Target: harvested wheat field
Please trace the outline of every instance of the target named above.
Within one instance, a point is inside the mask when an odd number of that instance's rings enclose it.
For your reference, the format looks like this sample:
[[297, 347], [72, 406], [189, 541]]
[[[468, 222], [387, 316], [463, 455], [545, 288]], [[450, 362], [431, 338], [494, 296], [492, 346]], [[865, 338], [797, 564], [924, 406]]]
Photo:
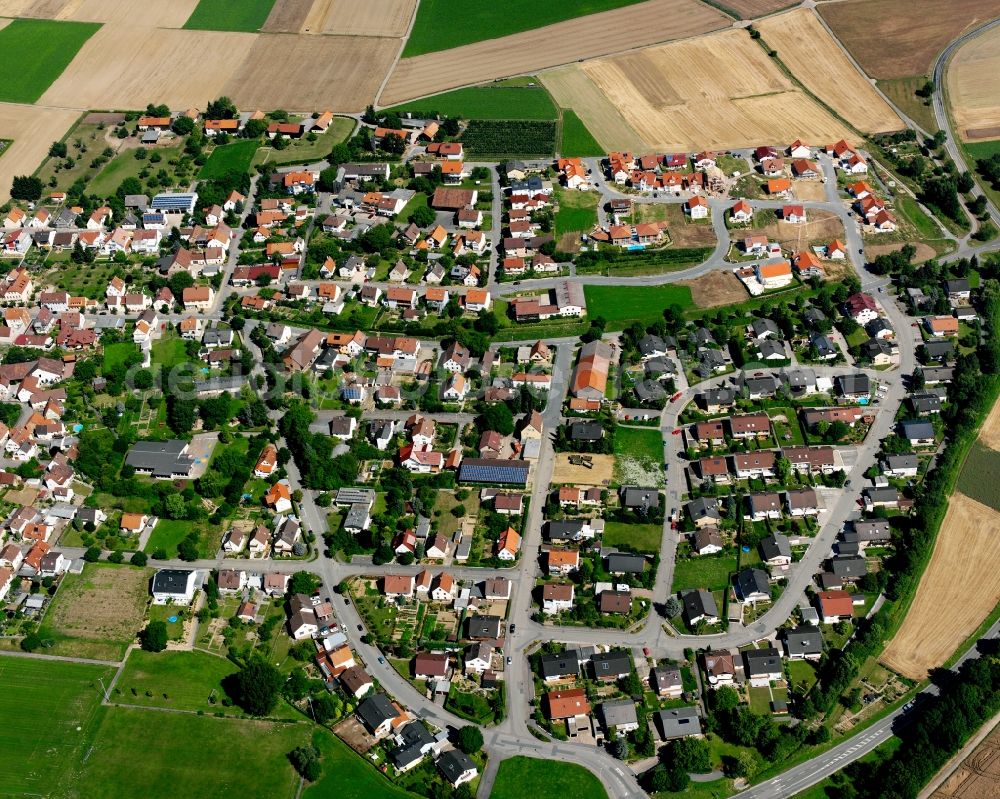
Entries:
[[[203, 107], [206, 102], [225, 93], [223, 89], [242, 58], [249, 54], [256, 38], [254, 34], [185, 30], [138, 28], [125, 22], [105, 25], [92, 36], [59, 78], [40, 99], [39, 104], [75, 108], [131, 108], [148, 101], [164, 103], [174, 108]], [[198, 64], [197, 71], [186, 71], [177, 65]]]
[[589, 485], [606, 485], [613, 477], [615, 462], [615, 456], [598, 454], [589, 456], [592, 460], [592, 468], [580, 465], [576, 465], [569, 463], [569, 453], [558, 453], [555, 457], [555, 463], [551, 483], [556, 484]]
[[571, 108], [581, 116], [586, 115], [588, 129], [606, 151], [622, 150], [627, 151], [643, 150], [646, 146], [643, 141], [601, 90], [585, 73], [574, 65], [543, 72], [538, 76], [545, 87], [552, 95], [558, 105], [564, 108]]
[[198, 0], [174, 0], [144, 6], [142, 14], [137, 14], [134, 0], [71, 0], [60, 13], [57, 19], [111, 23], [127, 20], [134, 27], [146, 27], [181, 28], [190, 16], [198, 4]]
[[823, 3], [818, 7], [822, 16], [868, 74], [876, 78], [897, 78], [929, 74], [937, 55], [963, 31], [1000, 14], [1000, 0], [949, 0], [945, 5], [938, 0], [847, 0], [847, 2]]
[[811, 9], [799, 9], [790, 13], [783, 14], [761, 21], [758, 26], [763, 38], [771, 48], [777, 50], [779, 58], [798, 80], [812, 93], [850, 123], [864, 132], [874, 133], [901, 130], [904, 124], [888, 104], [850, 61], [839, 44], [833, 39]]
[[906, 677], [917, 680], [926, 678], [928, 670], [941, 665], [978, 626], [1000, 601], [1000, 571], [996, 565], [1000, 560], [1000, 513], [956, 491], [952, 497], [929, 564], [918, 586], [915, 598], [900, 629], [888, 645], [881, 659], [884, 664]]
[[762, 16], [795, 5], [795, 0], [719, 0], [720, 4], [738, 14], [744, 19], [750, 19]]
[[22, 17], [31, 16], [28, 12], [33, 4], [35, 0], [0, 0], [0, 17]]
[[[689, 40], [677, 42], [584, 63], [579, 67], [591, 78], [650, 149], [723, 149], [752, 146], [765, 142], [785, 142], [800, 137], [807, 140], [826, 141], [850, 135], [846, 127], [795, 87], [743, 30], [731, 30]], [[585, 108], [576, 110], [588, 127], [591, 123]]]
[[282, 32], [299, 33], [304, 26], [313, 5], [313, 0], [276, 0], [266, 21], [261, 27], [262, 32]]
[[4, 18], [0, 17], [0, 29], [2, 29], [11, 23], [14, 20], [12, 20], [8, 18]]
[[31, 175], [45, 158], [50, 144], [63, 136], [79, 116], [79, 112], [74, 110], [38, 107], [27, 105], [0, 103], [0, 138], [14, 140], [0, 157], [0, 204], [7, 202], [14, 175]]
[[691, 290], [693, 303], [700, 308], [708, 308], [742, 302], [747, 298], [747, 292], [744, 286], [730, 270], [715, 270], [695, 279], [687, 281], [681, 281], [678, 285], [688, 286]]
[[1000, 402], [996, 402], [987, 417], [980, 430], [979, 437], [979, 441], [987, 447], [996, 451], [1000, 451]]
[[371, 103], [399, 48], [399, 43], [396, 39], [367, 37], [260, 35], [242, 61], [225, 84], [221, 93], [229, 96], [241, 107], [282, 108], [293, 111], [308, 111], [318, 108], [334, 108], [341, 112], [359, 112]]
[[946, 73], [947, 93], [957, 130], [966, 141], [987, 138], [996, 138], [1000, 119], [1000, 29], [994, 28], [981, 34], [959, 48], [952, 60]]
[[381, 105], [388, 106], [455, 88], [519, 74], [533, 74], [540, 70], [584, 59], [702, 33], [728, 26], [731, 20], [716, 10], [694, 0], [648, 0], [641, 3], [606, 12], [598, 13], [521, 33], [401, 60], [394, 71], [379, 100]]
[[311, 10], [303, 25], [302, 32], [363, 36], [380, 36], [400, 38], [406, 35], [418, 0], [367, 0], [359, 6], [356, 0], [315, 0]]
[[[975, 748], [957, 765], [947, 764], [942, 771], [944, 778], [927, 799], [993, 799], [1000, 794], [1000, 726], [995, 726]], [[934, 779], [941, 779], [941, 773]]]

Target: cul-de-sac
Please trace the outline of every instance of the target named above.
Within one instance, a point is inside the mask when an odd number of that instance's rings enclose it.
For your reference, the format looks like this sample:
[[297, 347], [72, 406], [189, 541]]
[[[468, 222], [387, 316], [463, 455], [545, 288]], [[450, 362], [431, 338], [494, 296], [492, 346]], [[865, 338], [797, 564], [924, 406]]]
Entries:
[[83, 799], [984, 799], [1000, 793], [1000, 0], [369, 0], [160, 0], [0, 0], [0, 798]]

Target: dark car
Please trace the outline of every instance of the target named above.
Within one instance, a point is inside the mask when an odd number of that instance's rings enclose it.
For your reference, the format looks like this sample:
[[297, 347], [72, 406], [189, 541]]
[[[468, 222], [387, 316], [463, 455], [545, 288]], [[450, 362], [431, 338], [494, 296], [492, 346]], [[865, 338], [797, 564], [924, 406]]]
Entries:
[[362, 624], [358, 624], [357, 627], [357, 629], [360, 633], [364, 629]]

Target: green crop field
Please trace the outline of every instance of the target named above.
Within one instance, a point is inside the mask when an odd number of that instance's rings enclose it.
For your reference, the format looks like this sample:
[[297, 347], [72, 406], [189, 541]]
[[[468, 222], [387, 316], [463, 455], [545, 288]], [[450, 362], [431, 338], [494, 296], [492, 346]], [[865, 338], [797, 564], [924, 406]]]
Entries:
[[86, 797], [90, 799], [116, 799], [141, 796], [145, 799], [174, 799], [178, 796], [227, 799], [232, 796], [265, 797], [293, 799], [300, 781], [287, 759], [287, 752], [309, 741], [312, 727], [306, 723], [292, 724], [218, 718], [187, 713], [169, 713], [112, 707], [104, 708], [103, 719], [87, 756], [77, 763], [73, 782], [54, 794], [58, 797]]
[[35, 103], [62, 73], [85, 43], [102, 25], [91, 23], [34, 19], [16, 19], [0, 30], [0, 75], [4, 76], [0, 88], [0, 101], [23, 103]]
[[587, 302], [588, 315], [592, 317], [600, 316], [607, 320], [612, 329], [624, 328], [633, 322], [639, 322], [647, 325], [662, 319], [664, 309], [674, 305], [686, 309], [694, 307], [690, 287], [675, 285], [651, 286], [636, 287], [588, 285], [584, 289]]
[[268, 17], [275, 0], [201, 0], [185, 24], [183, 28], [202, 30], [244, 32], [254, 32], [260, 29]]
[[551, 0], [541, 4], [533, 0], [509, 0], [503, 4], [486, 0], [421, 0], [413, 27], [402, 55], [408, 57], [451, 48], [475, 42], [504, 36], [549, 25], [561, 21], [630, 5], [640, 0]]
[[[209, 712], [221, 708], [223, 693], [221, 685], [223, 679], [238, 670], [229, 659], [197, 651], [168, 651], [152, 653], [136, 649], [130, 653], [126, 666], [116, 686], [115, 702], [130, 704]], [[214, 692], [215, 703], [208, 701]]]
[[0, 726], [0, 768], [4, 776], [0, 795], [7, 797], [48, 796], [69, 770], [78, 766], [97, 725], [101, 693], [98, 677], [108, 684], [113, 674], [113, 668], [54, 661], [29, 660], [11, 656], [0, 656], [0, 682], [5, 688], [4, 715], [6, 723]]
[[490, 799], [521, 799], [525, 796], [570, 796], [574, 799], [607, 799], [607, 793], [599, 779], [584, 767], [572, 763], [517, 756], [501, 761]]
[[958, 479], [957, 489], [971, 498], [1000, 512], [1000, 453], [983, 445], [978, 441], [971, 447]]
[[597, 208], [600, 198], [599, 193], [560, 189], [556, 188], [555, 194], [559, 209], [555, 216], [555, 230], [558, 237], [566, 233], [590, 233], [597, 223]]
[[558, 150], [562, 157], [596, 157], [604, 155], [605, 151], [593, 136], [586, 126], [573, 110], [563, 109], [561, 142]]
[[212, 152], [199, 173], [199, 179], [209, 179], [220, 178], [231, 172], [245, 173], [249, 171], [259, 145], [256, 140], [243, 140], [217, 147]]
[[522, 119], [533, 120], [556, 120], [558, 112], [548, 92], [538, 83], [530, 86], [520, 85], [515, 86], [500, 83], [458, 89], [418, 100], [388, 109], [399, 113], [410, 112], [416, 117], [425, 117], [437, 115], [460, 117], [465, 119], [504, 120]]
[[682, 557], [677, 559], [674, 572], [673, 587], [674, 592], [685, 589], [700, 588], [711, 590], [722, 590], [729, 586], [730, 574], [737, 569], [737, 562], [735, 554], [723, 552], [718, 555], [708, 555], [686, 558]]
[[663, 529], [662, 525], [656, 524], [635, 524], [607, 521], [602, 541], [608, 547], [626, 547], [640, 552], [653, 554], [659, 552]]
[[1000, 152], [1000, 139], [967, 143], [962, 144], [965, 148], [974, 159], [987, 159]]

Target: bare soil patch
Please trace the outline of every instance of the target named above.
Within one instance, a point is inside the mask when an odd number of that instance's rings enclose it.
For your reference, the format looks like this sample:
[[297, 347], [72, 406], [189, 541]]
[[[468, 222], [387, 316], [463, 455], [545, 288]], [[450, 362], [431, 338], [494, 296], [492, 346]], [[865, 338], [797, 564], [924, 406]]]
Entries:
[[871, 84], [850, 61], [839, 44], [833, 39], [811, 9], [800, 9], [793, 12], [779, 15], [761, 21], [758, 26], [764, 39], [770, 47], [777, 50], [780, 59], [806, 88], [853, 125], [866, 132], [882, 132], [898, 130], [904, 127], [902, 121]]
[[[256, 38], [256, 34], [169, 29], [137, 28], [129, 23], [108, 23], [92, 36], [63, 73], [40, 99], [39, 104], [71, 108], [133, 108], [151, 98], [175, 108], [202, 107], [207, 99], [226, 94], [223, 89], [243, 57], [249, 53]], [[180, 69], [183, 64], [196, 64], [198, 69]]]
[[277, 32], [297, 33], [301, 30], [313, 6], [313, 0], [276, 0], [268, 17], [261, 29], [262, 32], [279, 33]]
[[690, 36], [728, 26], [731, 20], [720, 12], [694, 0], [649, 0], [645, 2], [614, 10], [590, 15], [525, 32], [407, 59], [400, 61], [379, 99], [380, 105], [391, 105], [458, 87], [521, 74], [533, 74], [539, 70], [668, 40]]
[[292, 111], [309, 111], [319, 108], [333, 108], [343, 112], [358, 112], [374, 101], [377, 90], [394, 59], [399, 46], [396, 40], [387, 38], [296, 35], [260, 35], [232, 73], [220, 94], [228, 95], [240, 107], [283, 108]]
[[947, 44], [957, 38], [963, 31], [1000, 14], [1000, 0], [950, 0], [945, 7], [939, 0], [847, 0], [846, 2], [822, 3], [819, 7], [820, 14], [869, 75], [878, 78], [896, 78], [928, 74], [936, 57]]
[[13, 18], [16, 17], [25, 17], [32, 16], [30, 9], [36, 0], [0, 0], [0, 16]]
[[793, 181], [792, 187], [795, 198], [802, 201], [815, 201], [822, 202], [826, 200], [826, 192], [824, 184], [820, 180], [801, 179], [797, 179]]
[[[899, 250], [904, 246], [903, 242], [892, 244], [865, 246], [865, 253], [866, 257], [871, 258], [891, 253]], [[916, 249], [916, 253], [914, 257], [914, 263], [920, 263], [937, 256], [936, 252], [933, 248], [926, 244], [917, 242], [911, 242]], [[1000, 435], [998, 435], [998, 442], [1000, 442]]]
[[976, 37], [961, 47], [952, 59], [946, 74], [947, 94], [955, 120], [956, 128], [965, 140], [981, 139], [995, 137], [1000, 126], [1000, 30], [994, 28]]
[[315, 0], [311, 11], [303, 26], [303, 32], [363, 36], [380, 36], [400, 38], [406, 35], [418, 0], [367, 0], [362, 5], [353, 0]]
[[13, 139], [12, 143], [0, 158], [0, 203], [8, 201], [13, 176], [32, 174], [45, 158], [51, 142], [61, 139], [80, 114], [76, 111], [68, 109], [46, 108], [18, 104], [0, 103], [0, 138]]
[[764, 226], [757, 231], [781, 243], [783, 247], [798, 249], [805, 248], [810, 242], [819, 241], [827, 244], [835, 238], [841, 240], [845, 238], [843, 225], [839, 217], [834, 213], [810, 208], [807, 212], [807, 221], [803, 223], [791, 223], [780, 220]]
[[558, 453], [555, 457], [555, 463], [551, 482], [555, 484], [566, 484], [595, 486], [606, 485], [613, 477], [615, 462], [615, 456], [597, 454], [589, 456], [593, 462], [593, 469], [569, 463], [570, 453]]
[[715, 270], [695, 279], [679, 283], [691, 289], [693, 302], [698, 307], [707, 308], [737, 303], [746, 299], [747, 293], [745, 288], [731, 271], [725, 270]]
[[[750, 146], [765, 142], [781, 142], [799, 137], [816, 141], [827, 141], [850, 135], [844, 126], [791, 82], [743, 30], [730, 30], [584, 63], [579, 66], [607, 97], [650, 149], [725, 149]], [[588, 127], [591, 123], [584, 108], [577, 111]]]
[[1000, 513], [960, 493], [954, 493], [929, 564], [919, 584], [915, 598], [900, 629], [887, 647], [881, 659], [883, 663], [904, 676], [917, 680], [926, 678], [928, 670], [941, 665], [976, 628], [1000, 600], [1000, 571], [996, 567], [1000, 554]]
[[56, 635], [57, 644], [49, 651], [54, 654], [67, 654], [104, 658], [119, 658], [142, 625], [148, 598], [149, 571], [142, 569], [93, 564], [87, 566], [81, 575], [67, 575], [43, 621], [43, 639], [46, 632]]

